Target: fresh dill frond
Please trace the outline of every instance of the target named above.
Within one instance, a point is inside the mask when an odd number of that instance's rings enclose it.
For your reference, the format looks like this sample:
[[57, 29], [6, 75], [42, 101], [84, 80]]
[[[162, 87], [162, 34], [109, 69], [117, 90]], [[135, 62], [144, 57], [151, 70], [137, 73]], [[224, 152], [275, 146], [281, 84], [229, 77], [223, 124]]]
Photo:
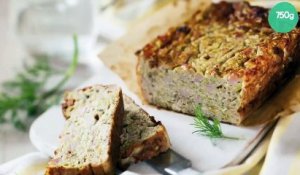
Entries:
[[238, 140], [238, 138], [226, 136], [224, 135], [222, 130], [221, 127], [220, 122], [218, 119], [214, 118], [213, 121], [209, 121], [209, 120], [203, 113], [200, 106], [197, 106], [195, 110], [195, 114], [194, 125], [196, 129], [197, 130], [192, 133], [199, 133], [204, 136], [206, 136], [210, 138], [220, 138], [227, 139]]
[[56, 84], [50, 90], [46, 90], [45, 86], [50, 77], [58, 72], [52, 68], [49, 63], [49, 58], [45, 57], [40, 57], [35, 59], [35, 63], [31, 65], [25, 65], [23, 71], [17, 74], [15, 78], [2, 84], [2, 91], [0, 94], [0, 124], [7, 123], [12, 124], [16, 128], [22, 130], [26, 130], [29, 123], [36, 117], [41, 114], [51, 106], [59, 102], [60, 97], [63, 93], [63, 87], [70, 78], [74, 73], [77, 67], [78, 61], [78, 47], [77, 36], [75, 35], [73, 36], [74, 44], [74, 50], [72, 62], [61, 81]]

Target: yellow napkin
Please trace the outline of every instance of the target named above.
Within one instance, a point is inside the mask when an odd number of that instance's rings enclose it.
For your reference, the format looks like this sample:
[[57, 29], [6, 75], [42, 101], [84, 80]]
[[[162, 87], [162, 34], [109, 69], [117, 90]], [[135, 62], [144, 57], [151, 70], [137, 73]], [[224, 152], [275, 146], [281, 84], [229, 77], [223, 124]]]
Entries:
[[278, 124], [273, 133], [264, 164], [262, 170], [260, 174], [265, 175], [270, 175], [268, 174], [277, 175], [287, 174], [296, 175], [300, 173], [300, 139], [299, 135], [300, 131], [300, 113], [296, 113], [287, 117], [281, 118]]

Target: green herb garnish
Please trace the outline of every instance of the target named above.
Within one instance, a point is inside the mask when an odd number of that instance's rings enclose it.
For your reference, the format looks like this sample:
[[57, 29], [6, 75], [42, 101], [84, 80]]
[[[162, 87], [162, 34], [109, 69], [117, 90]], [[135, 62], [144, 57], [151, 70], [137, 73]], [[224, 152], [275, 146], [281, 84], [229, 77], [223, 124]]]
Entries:
[[36, 60], [34, 64], [30, 66], [25, 66], [24, 71], [20, 73], [12, 80], [4, 83], [2, 87], [2, 91], [0, 94], [0, 125], [5, 123], [12, 124], [16, 128], [24, 131], [34, 118], [43, 113], [47, 109], [51, 106], [58, 103], [63, 93], [63, 87], [70, 78], [74, 73], [77, 67], [78, 61], [78, 49], [77, 36], [75, 35], [73, 36], [74, 44], [74, 48], [73, 59], [71, 64], [65, 73], [61, 81], [60, 81], [49, 90], [46, 90], [45, 86], [50, 77], [58, 73], [49, 66], [49, 59], [45, 57], [36, 58]]
[[204, 136], [206, 136], [210, 138], [218, 138], [229, 139], [238, 140], [238, 138], [226, 136], [223, 133], [221, 128], [220, 121], [215, 118], [214, 117], [213, 121], [209, 121], [209, 120], [203, 113], [200, 106], [197, 106], [195, 110], [195, 115], [194, 124], [193, 124], [196, 128], [197, 130], [192, 133], [199, 133]]

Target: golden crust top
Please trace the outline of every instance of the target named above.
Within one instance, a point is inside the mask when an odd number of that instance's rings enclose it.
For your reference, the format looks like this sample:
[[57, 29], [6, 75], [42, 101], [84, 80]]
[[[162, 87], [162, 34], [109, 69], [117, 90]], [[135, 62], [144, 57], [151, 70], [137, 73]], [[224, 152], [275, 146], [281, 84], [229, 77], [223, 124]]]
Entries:
[[283, 34], [274, 32], [270, 27], [267, 20], [268, 10], [262, 7], [250, 6], [247, 2], [231, 3], [222, 2], [218, 4], [212, 4], [208, 9], [203, 12], [199, 11], [195, 13], [191, 19], [185, 22], [182, 26], [170, 28], [165, 34], [159, 36], [136, 53], [142, 59], [147, 59], [152, 67], [156, 67], [161, 66], [173, 69], [188, 69], [204, 75], [209, 75], [233, 78], [244, 78], [250, 81], [251, 77], [263, 74], [273, 69], [277, 69], [289, 63], [289, 57], [293, 56], [299, 40], [300, 31], [298, 27], [291, 32]]

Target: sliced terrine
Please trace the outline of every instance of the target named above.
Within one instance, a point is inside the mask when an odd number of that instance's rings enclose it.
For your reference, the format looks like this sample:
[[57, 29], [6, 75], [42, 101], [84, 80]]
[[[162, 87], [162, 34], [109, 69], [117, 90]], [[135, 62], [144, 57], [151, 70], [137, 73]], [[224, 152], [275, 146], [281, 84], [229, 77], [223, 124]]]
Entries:
[[124, 103], [124, 107], [125, 113], [123, 123], [123, 131], [121, 137], [121, 145], [120, 152], [121, 156], [120, 163], [121, 167], [126, 167], [132, 163], [136, 163], [139, 161], [148, 160], [158, 155], [163, 152], [167, 151], [171, 146], [167, 132], [165, 128], [161, 123], [162, 122], [157, 121], [144, 110], [134, 103], [134, 101], [127, 96], [123, 94]]
[[114, 174], [115, 167], [120, 155], [120, 136], [122, 129], [122, 125], [124, 113], [124, 109], [121, 89], [112, 85], [106, 86], [96, 85], [96, 86], [85, 88], [79, 91], [75, 97], [71, 100], [67, 101], [67, 105], [72, 107], [69, 112], [70, 119], [66, 121], [66, 123], [60, 138], [60, 143], [58, 148], [56, 149], [55, 154], [48, 164], [46, 175], [72, 175], [74, 174], [89, 175], [99, 174], [104, 175], [110, 175]]
[[[123, 94], [124, 106], [124, 114], [122, 132], [120, 136], [121, 141], [119, 166], [122, 168], [126, 168], [131, 164], [140, 161], [151, 159], [153, 157], [158, 155], [162, 152], [167, 151], [170, 147], [170, 143], [168, 135], [166, 130], [164, 126], [159, 122], [158, 122], [140, 107], [129, 97]], [[86, 98], [82, 91], [88, 91], [85, 89], [93, 89], [92, 86], [79, 90], [69, 91], [65, 93], [64, 102], [62, 106], [63, 111], [65, 119], [70, 119], [75, 108], [79, 108], [81, 107], [75, 104], [81, 104], [77, 102], [86, 100]], [[94, 100], [96, 101], [99, 99], [92, 97], [98, 94], [94, 91], [88, 95]]]
[[136, 52], [138, 59], [137, 72], [139, 84], [145, 101], [156, 106], [184, 113], [194, 115], [195, 106], [201, 106], [203, 113], [209, 117], [216, 118], [222, 121], [240, 125], [243, 120], [251, 115], [289, 76], [298, 61], [299, 53], [300, 30], [298, 26], [289, 33], [277, 33], [271, 29], [268, 23], [268, 9], [252, 6], [245, 2], [230, 3], [222, 2], [217, 4], [213, 4], [205, 10], [196, 12], [190, 19], [180, 26], [171, 28], [164, 34], [159, 36]]

